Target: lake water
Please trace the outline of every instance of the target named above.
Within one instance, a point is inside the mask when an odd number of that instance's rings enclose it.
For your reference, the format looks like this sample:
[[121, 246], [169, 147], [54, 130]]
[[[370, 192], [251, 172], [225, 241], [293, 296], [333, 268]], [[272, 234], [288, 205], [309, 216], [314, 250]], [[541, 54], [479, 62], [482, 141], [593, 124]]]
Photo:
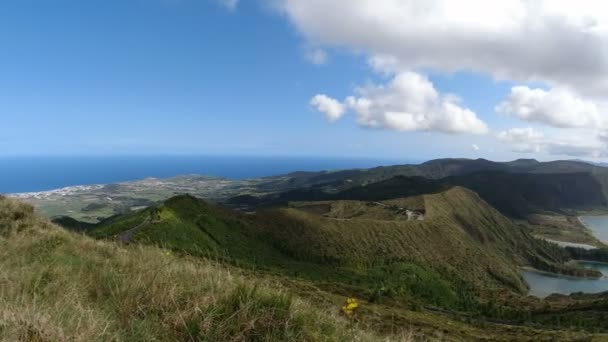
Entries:
[[63, 157], [0, 157], [0, 193], [9, 193], [43, 191], [78, 185], [104, 184], [142, 179], [149, 177], [164, 178], [187, 174], [197, 174], [236, 179], [253, 178], [283, 174], [296, 171], [314, 171], [373, 167], [383, 165], [408, 164], [419, 162], [404, 159], [400, 160], [312, 157], [202, 156], [137, 156]]
[[603, 273], [603, 277], [599, 279], [588, 279], [556, 275], [532, 271], [523, 271], [522, 276], [530, 286], [530, 290], [529, 294], [536, 297], [543, 298], [555, 293], [563, 294], [567, 295], [578, 292], [591, 293], [598, 293], [608, 291], [608, 264], [604, 263], [588, 262], [579, 262], [583, 267], [597, 269]]
[[599, 216], [581, 216], [580, 218], [583, 223], [590, 229], [594, 232], [595, 236], [601, 241], [608, 244], [608, 216], [604, 215]]

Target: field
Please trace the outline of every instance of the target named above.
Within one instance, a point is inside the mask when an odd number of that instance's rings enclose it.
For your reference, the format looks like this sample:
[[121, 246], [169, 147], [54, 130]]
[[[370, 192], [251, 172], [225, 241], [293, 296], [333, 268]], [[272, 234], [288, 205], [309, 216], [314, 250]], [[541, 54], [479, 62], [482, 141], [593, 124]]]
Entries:
[[157, 204], [175, 195], [187, 193], [212, 201], [222, 201], [234, 196], [246, 194], [266, 194], [265, 190], [260, 187], [269, 181], [263, 179], [239, 180], [231, 180], [193, 175], [164, 179], [153, 179], [104, 185], [79, 186], [43, 192], [17, 194], [11, 195], [32, 204], [43, 214], [48, 217], [69, 216], [82, 222], [95, 223], [105, 218]]

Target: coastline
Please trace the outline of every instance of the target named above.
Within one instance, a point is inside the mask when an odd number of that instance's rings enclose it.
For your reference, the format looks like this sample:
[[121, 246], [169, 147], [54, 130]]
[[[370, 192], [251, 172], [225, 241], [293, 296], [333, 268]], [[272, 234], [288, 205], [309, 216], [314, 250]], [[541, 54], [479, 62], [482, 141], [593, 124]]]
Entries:
[[593, 232], [593, 231], [589, 226], [582, 218], [584, 216], [594, 216], [592, 215], [576, 215], [578, 222], [584, 226], [587, 229]]
[[67, 195], [82, 191], [88, 191], [102, 189], [105, 185], [103, 184], [94, 184], [90, 185], [81, 185], [69, 186], [61, 188], [43, 191], [35, 192], [31, 192], [9, 193], [4, 195], [8, 197], [23, 199], [32, 198], [38, 198], [47, 197], [53, 195]]
[[[593, 226], [585, 222], [583, 218], [585, 216], [593, 216], [597, 217], [604, 216], [608, 217], [608, 213], [591, 213], [593, 214], [577, 215], [577, 219], [581, 225], [582, 224], [588, 231], [590, 231], [597, 241], [598, 241], [603, 244], [608, 244], [608, 241], [603, 241], [600, 237], [598, 233], [593, 227]], [[601, 247], [596, 247], [599, 248]]]

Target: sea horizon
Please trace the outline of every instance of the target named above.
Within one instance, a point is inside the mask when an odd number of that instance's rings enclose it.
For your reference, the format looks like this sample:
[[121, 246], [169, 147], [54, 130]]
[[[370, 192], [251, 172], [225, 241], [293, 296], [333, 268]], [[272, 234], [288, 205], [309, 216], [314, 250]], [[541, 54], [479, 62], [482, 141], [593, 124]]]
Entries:
[[335, 170], [406, 164], [419, 164], [424, 160], [406, 159], [340, 157], [308, 157], [264, 156], [222, 156], [200, 155], [124, 155], [120, 156], [50, 156], [0, 157], [0, 193], [8, 194], [49, 191], [73, 186], [118, 183], [139, 180], [147, 178], [168, 178], [183, 175], [195, 174], [232, 179], [242, 179], [275, 176], [300, 171], [314, 171]]

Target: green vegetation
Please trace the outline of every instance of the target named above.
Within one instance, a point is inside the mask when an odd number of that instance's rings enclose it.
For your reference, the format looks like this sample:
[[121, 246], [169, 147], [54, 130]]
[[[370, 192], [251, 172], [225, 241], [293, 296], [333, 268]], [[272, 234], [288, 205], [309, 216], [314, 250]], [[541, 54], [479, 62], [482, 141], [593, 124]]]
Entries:
[[476, 192], [489, 203], [504, 214], [512, 217], [524, 218], [529, 214], [550, 211], [559, 212], [565, 210], [573, 210], [606, 207], [607, 201], [601, 185], [590, 173], [553, 173], [549, 174], [490, 172], [481, 172], [464, 176], [450, 177], [441, 181], [445, 184], [452, 184], [466, 187]]
[[608, 262], [608, 248], [589, 249], [589, 250], [581, 248], [570, 247], [566, 247], [566, 249], [571, 255], [573, 259], [578, 260], [584, 260], [602, 262]]
[[[249, 208], [282, 200], [329, 200], [326, 194], [334, 194], [350, 189], [388, 180], [397, 176], [417, 178], [424, 185], [424, 179], [437, 180], [449, 177], [464, 177], [463, 182], [451, 184], [466, 186], [466, 176], [477, 173], [494, 173], [529, 174], [542, 182], [544, 175], [561, 174], [564, 179], [566, 188], [552, 187], [551, 191], [546, 192], [541, 188], [540, 200], [532, 205], [513, 203], [516, 215], [522, 210], [538, 209], [549, 210], [542, 207], [547, 200], [550, 205], [567, 203], [570, 190], [581, 174], [588, 174], [599, 187], [588, 188], [589, 180], [583, 180], [580, 191], [573, 191], [574, 208], [606, 210], [606, 196], [608, 192], [608, 169], [582, 162], [570, 161], [538, 162], [534, 160], [518, 160], [504, 163], [478, 159], [439, 159], [416, 165], [400, 165], [362, 169], [314, 172], [298, 172], [280, 176], [246, 180], [229, 180], [193, 175], [183, 176], [160, 180], [152, 179], [102, 186], [84, 187], [67, 191], [59, 191], [22, 197], [39, 208], [49, 218], [68, 214], [79, 221], [94, 223], [116, 214], [125, 214], [132, 210], [159, 203], [177, 194], [188, 193], [213, 202], [223, 202], [235, 207]], [[580, 199], [579, 193], [585, 194], [589, 189], [592, 200]], [[486, 201], [496, 205], [477, 188], [472, 190], [479, 192]], [[518, 179], [508, 179], [506, 184], [518, 184]], [[511, 200], [522, 201], [521, 196], [511, 196]], [[293, 189], [294, 193], [283, 196], [278, 195]], [[432, 192], [425, 190], [411, 194], [419, 194]], [[550, 200], [552, 196], [559, 196], [557, 201]], [[402, 191], [397, 197], [409, 195]], [[595, 197], [600, 192], [604, 199]], [[502, 182], [489, 185], [501, 186]], [[414, 190], [421, 185], [413, 184]], [[510, 190], [507, 185], [502, 190]], [[512, 215], [506, 210], [503, 214]]]
[[595, 237], [592, 231], [582, 224], [577, 215], [563, 215], [552, 213], [545, 213], [543, 214], [533, 214], [526, 217], [527, 221], [534, 235], [551, 240], [573, 243], [586, 244], [593, 246], [602, 247], [604, 244]]
[[[66, 203], [81, 206], [75, 212], [93, 223], [101, 212], [106, 218], [96, 224], [80, 222], [66, 216], [54, 222], [106, 242], [60, 230], [34, 214], [31, 207], [0, 198], [0, 338], [11, 340], [53, 341], [58, 340], [270, 340], [373, 340], [380, 336], [391, 336], [404, 327], [427, 336], [467, 339], [515, 340], [588, 340], [605, 337], [591, 334], [606, 331], [607, 296], [595, 295], [552, 296], [542, 301], [526, 296], [527, 287], [519, 273], [522, 266], [571, 275], [597, 276], [597, 272], [573, 267], [569, 259], [608, 260], [605, 250], [564, 249], [535, 238], [531, 234], [596, 243], [572, 216], [578, 210], [602, 210], [606, 205], [606, 172], [588, 164], [569, 162], [541, 163], [531, 160], [500, 163], [454, 159], [435, 161], [419, 165], [333, 172], [301, 173], [234, 184], [212, 179], [187, 177], [161, 183], [154, 180], [98, 188], [94, 197], [109, 203], [69, 198]], [[168, 195], [187, 191], [189, 182], [197, 182], [200, 194], [217, 199], [234, 197], [228, 204], [247, 212], [256, 206], [269, 208], [248, 214], [229, 210], [183, 194], [163, 202]], [[329, 307], [337, 314], [347, 298], [353, 297], [360, 306], [348, 321], [319, 313]], [[222, 196], [212, 192], [207, 185], [221, 186]], [[54, 201], [53, 212], [59, 212], [62, 204]], [[411, 211], [424, 216], [423, 221], [411, 216]], [[522, 219], [515, 223], [506, 216]]]
[[[523, 160], [510, 163], [497, 163], [480, 160], [475, 161], [457, 159], [432, 161], [418, 166], [397, 166], [358, 171], [357, 176], [337, 185], [336, 181], [326, 184], [313, 182], [313, 186], [291, 190], [277, 195], [270, 195], [259, 199], [253, 206], [280, 206], [293, 201], [324, 201], [347, 200], [378, 201], [445, 191], [454, 186], [461, 186], [475, 191], [483, 199], [506, 216], [529, 224], [535, 236], [566, 242], [591, 244], [598, 246], [602, 245], [587, 228], [578, 222], [576, 215], [580, 212], [603, 212], [607, 211], [608, 169], [577, 162], [563, 162], [541, 163]], [[336, 176], [336, 172], [317, 176]], [[395, 177], [386, 179], [389, 174]], [[367, 183], [377, 179], [381, 181]]]
[[[132, 211], [159, 204], [176, 194], [189, 193], [212, 202], [219, 202], [242, 211], [254, 211], [262, 207], [283, 206], [292, 201], [350, 200], [383, 200], [444, 191], [453, 186], [462, 186], [472, 189], [504, 215], [526, 221], [533, 221], [533, 231], [536, 236], [568, 242], [582, 242], [595, 245], [601, 245], [585, 228], [572, 221], [577, 211], [607, 212], [608, 169], [582, 162], [570, 161], [538, 162], [534, 160], [524, 159], [508, 162], [494, 162], [482, 159], [439, 159], [416, 165], [399, 165], [366, 169], [313, 172], [297, 172], [287, 175], [247, 180], [228, 180], [192, 175], [162, 180], [150, 179], [111, 185], [75, 188], [65, 191], [58, 191], [22, 197], [39, 208], [46, 216], [54, 218], [68, 214], [79, 221], [95, 223], [117, 214], [127, 214]], [[554, 226], [555, 220], [539, 220], [530, 217], [535, 215], [556, 216], [572, 222], [559, 223], [559, 227]], [[85, 229], [88, 227], [73, 227], [73, 229]], [[62, 222], [61, 225], [69, 226], [69, 222]]]
[[453, 158], [432, 160], [418, 165], [401, 165], [378, 167], [369, 169], [336, 171], [308, 172], [294, 173], [282, 178], [263, 184], [264, 188], [272, 188], [279, 191], [309, 187], [319, 187], [325, 190], [341, 190], [384, 181], [398, 176], [407, 177], [418, 177], [437, 180], [449, 177], [456, 177], [485, 172], [494, 173], [507, 173], [540, 175], [563, 174], [590, 174], [600, 185], [600, 189], [604, 195], [608, 195], [608, 168], [598, 166], [578, 161], [561, 161], [541, 162], [531, 159], [521, 159], [509, 162], [495, 162], [483, 159], [473, 159]]
[[[189, 196], [174, 197], [162, 206], [115, 218], [101, 224], [91, 234], [98, 238], [108, 238], [130, 243], [139, 242], [156, 245], [193, 255], [213, 258], [249, 268], [326, 284], [338, 293], [358, 295], [373, 302], [402, 301], [414, 306], [431, 306], [465, 311], [485, 310], [478, 294], [483, 288], [506, 289], [522, 294], [528, 291], [519, 274], [519, 266], [530, 266], [545, 270], [575, 275], [596, 275], [595, 271], [573, 268], [563, 264], [571, 256], [562, 249], [533, 238], [526, 229], [511, 222], [470, 191], [462, 188], [453, 188], [447, 192], [375, 204], [347, 201], [292, 204], [292, 208], [264, 211], [254, 215], [241, 214], [214, 206]], [[392, 210], [401, 206], [409, 206], [426, 212], [425, 221], [397, 220]]]
[[448, 177], [437, 180], [419, 177], [398, 176], [379, 182], [351, 188], [337, 193], [326, 192], [324, 188], [314, 188], [293, 190], [268, 199], [270, 203], [284, 203], [290, 201], [310, 201], [346, 199], [371, 201], [384, 200], [440, 192], [455, 186], [462, 186], [474, 191], [487, 202], [505, 215], [515, 218], [525, 218], [529, 215], [537, 213], [570, 211], [578, 209], [589, 209], [606, 208], [607, 201], [601, 185], [590, 173], [555, 174], [513, 173], [498, 171], [484, 171], [465, 175]]
[[[130, 245], [97, 240], [59, 229], [34, 215], [31, 207], [0, 197], [0, 340], [45, 341], [182, 341], [212, 341], [235, 340], [260, 341], [405, 341], [419, 338], [423, 340], [465, 340], [580, 341], [601, 340], [604, 336], [590, 333], [603, 330], [605, 305], [600, 297], [571, 298], [566, 306], [561, 298], [540, 303], [517, 294], [517, 284], [509, 284], [512, 265], [502, 253], [516, 253], [519, 260], [528, 259], [507, 241], [518, 244], [527, 239], [522, 233], [506, 233], [502, 228], [516, 228], [500, 215], [467, 189], [453, 189], [446, 193], [390, 202], [386, 205], [424, 205], [428, 215], [426, 221], [403, 221], [329, 218], [292, 208], [251, 215], [242, 215], [210, 205], [189, 196], [179, 196], [158, 207], [107, 220], [92, 234], [126, 242]], [[347, 297], [355, 297], [359, 307], [349, 320], [336, 316]], [[470, 273], [484, 270], [464, 263], [484, 265], [484, 257], [501, 264], [477, 279]], [[429, 242], [447, 233], [441, 254], [423, 253], [439, 246]], [[137, 241], [159, 245], [169, 244], [174, 251], [136, 244]], [[161, 234], [159, 230], [175, 230], [185, 226], [183, 235]], [[348, 202], [338, 205], [349, 214], [351, 205], [361, 208], [359, 203]], [[377, 243], [396, 239], [384, 249], [369, 248]], [[554, 249], [531, 245], [538, 253], [551, 253]], [[441, 229], [442, 224], [454, 219], [456, 209], [462, 218]], [[186, 235], [194, 230], [204, 232], [186, 242]], [[491, 223], [498, 226], [488, 230], [481, 225]], [[130, 240], [124, 241], [122, 234], [131, 231]], [[411, 244], [426, 248], [402, 247]]]
[[[337, 313], [337, 309], [315, 306], [294, 296], [292, 292], [270, 279], [248, 276], [231, 267], [213, 262], [184, 256], [174, 256], [164, 250], [148, 247], [123, 248], [117, 244], [99, 241], [62, 230], [35, 216], [30, 207], [0, 197], [0, 341], [228, 341], [385, 341], [373, 334], [367, 333], [329, 311]], [[394, 340], [405, 340], [406, 335], [395, 334]]]
[[267, 193], [263, 186], [268, 180], [262, 179], [240, 180], [228, 180], [219, 178], [194, 175], [186, 175], [165, 179], [147, 179], [116, 184], [71, 187], [71, 188], [32, 194], [20, 194], [21, 199], [35, 206], [42, 214], [53, 219], [67, 215], [81, 222], [96, 223], [109, 217], [119, 214], [126, 214], [133, 211], [161, 203], [177, 194], [188, 193], [212, 201], [222, 200], [245, 193], [251, 193], [255, 195], [262, 195]]

